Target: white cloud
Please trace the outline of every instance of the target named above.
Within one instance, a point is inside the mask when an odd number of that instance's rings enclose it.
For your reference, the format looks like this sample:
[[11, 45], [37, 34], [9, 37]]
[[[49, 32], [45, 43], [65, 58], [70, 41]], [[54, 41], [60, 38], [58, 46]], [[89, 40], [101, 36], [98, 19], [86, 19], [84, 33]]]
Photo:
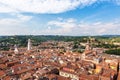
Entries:
[[[97, 35], [110, 34], [120, 34], [120, 28], [119, 30], [120, 25], [120, 21], [117, 22], [93, 22], [89, 23], [83, 22], [85, 23], [79, 24], [80, 29], [79, 27], [79, 31], [84, 31], [82, 32], [88, 33], [84, 35]], [[82, 25], [82, 26], [81, 27], [81, 25]]]
[[41, 28], [31, 28], [31, 26], [35, 26], [28, 23], [27, 26], [25, 23], [24, 25], [24, 21], [26, 23], [31, 20], [31, 16], [29, 17], [30, 16], [26, 16], [19, 14], [13, 14], [11, 15], [16, 15], [16, 18], [8, 18], [0, 19], [0, 35], [22, 35], [20, 34], [29, 35], [31, 34], [36, 35], [80, 35], [78, 36], [83, 35], [95, 35], [112, 34], [120, 34], [120, 21], [118, 20], [113, 21], [115, 22], [100, 22], [102, 21], [94, 22], [87, 22], [83, 21], [78, 22], [78, 21], [72, 18], [66, 19], [61, 18], [57, 18], [56, 20], [49, 21], [47, 25], [44, 25], [48, 27], [43, 29]]
[[91, 5], [95, 3], [99, 3], [105, 1], [111, 2], [116, 4], [119, 5], [120, 5], [120, 0], [0, 0], [0, 12], [2, 13], [6, 12], [4, 13], [15, 12], [23, 12], [38, 13], [60, 13], [71, 10], [75, 10], [74, 9]]
[[64, 19], [58, 20], [60, 19], [57, 20], [48, 22], [48, 26], [54, 27], [52, 26], [57, 27], [55, 30], [55, 28], [48, 30], [47, 31], [47, 32], [57, 34], [65, 34], [71, 32], [73, 28], [77, 26], [76, 21], [75, 19], [69, 18], [70, 19], [62, 20]]
[[[62, 21], [58, 20], [56, 20], [48, 22], [49, 27], [50, 25], [51, 27], [51, 29], [48, 29], [42, 32], [46, 34], [48, 33], [51, 34], [58, 34], [65, 35], [63, 34], [68, 35], [96, 35], [111, 34], [120, 34], [120, 28], [119, 30], [120, 25], [120, 21], [108, 22], [99, 22], [101, 21], [97, 22], [89, 22], [91, 23], [86, 22], [78, 23], [76, 20], [72, 19], [62, 19]], [[52, 29], [53, 26], [54, 27], [56, 26], [58, 28], [54, 28]]]
[[75, 9], [75, 8], [80, 7], [87, 6], [92, 4], [98, 0], [0, 0], [0, 12], [24, 12], [39, 13], [59, 13]]
[[0, 19], [0, 35], [15, 35], [18, 34], [16, 35], [21, 34], [29, 34], [30, 31], [28, 26], [23, 23], [30, 21], [32, 18], [32, 16], [27, 16], [17, 13], [13, 13], [15, 14], [10, 14], [10, 15], [15, 17], [10, 18], [12, 17], [8, 18], [4, 18]]
[[23, 22], [28, 21], [33, 18], [31, 17], [33, 16], [27, 16], [17, 13], [11, 13], [10, 15], [15, 17], [9, 18], [4, 18], [0, 19], [0, 26], [1, 24], [3, 25], [7, 25], [10, 26], [8, 25], [21, 24]]

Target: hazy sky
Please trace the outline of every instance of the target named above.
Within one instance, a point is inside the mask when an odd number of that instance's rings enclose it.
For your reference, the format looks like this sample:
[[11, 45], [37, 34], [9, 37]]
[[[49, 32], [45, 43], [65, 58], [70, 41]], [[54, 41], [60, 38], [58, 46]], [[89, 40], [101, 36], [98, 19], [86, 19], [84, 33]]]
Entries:
[[116, 34], [120, 34], [120, 0], [0, 0], [0, 35], [70, 35], [74, 36], [91, 35]]

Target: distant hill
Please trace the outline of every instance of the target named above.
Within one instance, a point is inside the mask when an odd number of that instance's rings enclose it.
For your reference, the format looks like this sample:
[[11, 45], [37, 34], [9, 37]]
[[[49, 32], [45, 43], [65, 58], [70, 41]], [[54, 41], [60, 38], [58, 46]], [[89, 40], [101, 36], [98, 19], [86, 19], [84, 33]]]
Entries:
[[107, 37], [120, 37], [120, 35], [102, 35], [100, 36]]

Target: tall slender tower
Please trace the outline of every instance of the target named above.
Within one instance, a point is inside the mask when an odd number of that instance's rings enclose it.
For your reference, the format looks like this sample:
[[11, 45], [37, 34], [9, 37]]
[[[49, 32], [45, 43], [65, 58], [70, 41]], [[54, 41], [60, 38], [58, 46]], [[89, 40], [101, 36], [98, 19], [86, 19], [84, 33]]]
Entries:
[[91, 50], [91, 47], [89, 42], [87, 42], [86, 46], [85, 51], [87, 51]]
[[28, 45], [27, 50], [31, 50], [31, 41], [32, 40], [28, 39]]
[[17, 54], [18, 54], [19, 51], [18, 50], [17, 45], [14, 45], [14, 53]]

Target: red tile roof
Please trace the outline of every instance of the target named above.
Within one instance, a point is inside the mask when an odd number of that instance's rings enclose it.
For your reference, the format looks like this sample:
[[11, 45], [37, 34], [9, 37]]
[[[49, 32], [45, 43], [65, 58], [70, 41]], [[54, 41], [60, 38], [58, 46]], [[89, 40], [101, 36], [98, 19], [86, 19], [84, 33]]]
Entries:
[[0, 71], [0, 77], [2, 77], [6, 74], [5, 73], [4, 71]]

